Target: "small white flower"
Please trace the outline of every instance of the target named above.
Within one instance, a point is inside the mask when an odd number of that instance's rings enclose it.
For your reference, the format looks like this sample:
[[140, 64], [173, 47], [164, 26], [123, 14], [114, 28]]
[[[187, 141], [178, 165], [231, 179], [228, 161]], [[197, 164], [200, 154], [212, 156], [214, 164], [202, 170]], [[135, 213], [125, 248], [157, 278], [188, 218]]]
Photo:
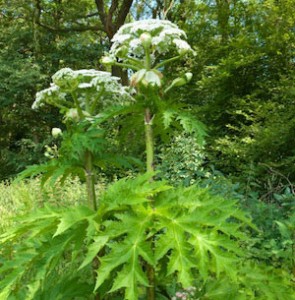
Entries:
[[152, 40], [152, 44], [156, 46], [157, 45], [164, 40], [160, 37], [158, 36], [155, 37], [153, 37]]
[[130, 42], [129, 46], [133, 49], [135, 49], [141, 46], [141, 40], [137, 38], [136, 39], [132, 39]]
[[76, 81], [77, 75], [73, 70], [69, 68], [63, 68], [57, 72], [52, 76], [52, 80], [55, 85], [64, 90], [71, 90], [75, 89], [78, 84], [77, 79]]
[[80, 75], [84, 77], [91, 77], [93, 78], [98, 76], [101, 77], [109, 77], [110, 75], [110, 73], [108, 72], [99, 71], [94, 69], [80, 69], [82, 70], [78, 70], [74, 71], [75, 76], [78, 77], [78, 75]]
[[125, 103], [133, 100], [133, 98], [119, 82], [120, 79], [111, 75], [111, 73], [99, 71], [92, 69], [72, 70], [65, 67], [52, 76], [54, 82], [51, 87], [37, 93], [35, 102], [33, 103], [32, 108], [37, 108], [46, 103], [60, 108], [62, 112], [66, 111], [65, 120], [70, 119], [70, 120], [79, 121], [80, 117], [77, 110], [79, 105], [84, 117], [88, 117], [90, 109], [93, 115], [97, 114], [99, 110], [106, 106]]
[[57, 137], [62, 135], [62, 130], [59, 128], [52, 128], [52, 129], [51, 133], [54, 138], [58, 138]]
[[131, 35], [129, 34], [120, 34], [122, 35], [118, 35], [116, 41], [117, 42], [122, 43], [131, 38]]
[[78, 86], [78, 88], [83, 89], [91, 88], [92, 86], [92, 84], [90, 83], [80, 83]]
[[50, 87], [39, 92], [37, 92], [35, 100], [33, 104], [32, 105], [32, 109], [37, 109], [42, 106], [47, 102], [49, 103], [54, 102], [55, 97], [56, 98], [60, 99], [64, 98], [65, 94], [60, 92], [60, 91], [59, 87], [53, 84], [52, 83]]

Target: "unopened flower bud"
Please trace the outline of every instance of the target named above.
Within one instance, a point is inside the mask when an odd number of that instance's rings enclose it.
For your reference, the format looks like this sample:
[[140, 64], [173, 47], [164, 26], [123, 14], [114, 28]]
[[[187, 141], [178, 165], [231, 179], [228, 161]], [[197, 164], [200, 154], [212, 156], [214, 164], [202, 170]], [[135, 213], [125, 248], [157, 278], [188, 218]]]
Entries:
[[52, 129], [51, 133], [54, 138], [58, 138], [57, 137], [62, 135], [62, 130], [59, 128], [52, 128]]
[[157, 70], [151, 70], [146, 72], [143, 81], [142, 79], [142, 83], [146, 86], [161, 87], [161, 79], [162, 75], [161, 73], [156, 71]]
[[171, 84], [165, 91], [165, 93], [169, 91], [170, 90], [175, 87], [179, 87], [184, 85], [188, 83], [192, 78], [193, 74], [189, 72], [187, 73], [186, 73], [181, 77], [179, 77], [173, 80]]
[[76, 109], [73, 108], [69, 109], [65, 116], [66, 119], [70, 119], [76, 121], [80, 120], [79, 119], [79, 115], [77, 109]]
[[104, 56], [103, 58], [102, 56], [101, 63], [102, 63], [106, 65], [110, 65], [114, 63], [115, 61], [112, 57], [108, 56]]
[[141, 41], [143, 46], [146, 48], [150, 47], [152, 40], [152, 38], [150, 34], [148, 33], [142, 33], [140, 36], [140, 41]]
[[177, 77], [179, 78], [174, 79], [171, 85], [171, 87], [177, 87], [185, 85], [187, 81], [186, 80], [186, 79], [182, 77]]
[[186, 72], [188, 73], [184, 73], [186, 74], [184, 75], [188, 83], [192, 78], [193, 74], [190, 72]]

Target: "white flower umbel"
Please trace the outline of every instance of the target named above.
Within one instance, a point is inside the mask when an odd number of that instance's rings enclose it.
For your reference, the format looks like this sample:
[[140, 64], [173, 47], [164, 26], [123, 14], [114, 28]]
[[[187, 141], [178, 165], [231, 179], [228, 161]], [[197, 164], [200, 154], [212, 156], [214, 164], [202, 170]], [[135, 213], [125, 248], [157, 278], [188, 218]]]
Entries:
[[181, 55], [183, 55], [188, 52], [194, 52], [185, 40], [186, 36], [185, 32], [169, 21], [153, 19], [150, 20], [143, 20], [123, 25], [114, 36], [112, 40], [113, 44], [110, 51], [110, 54], [118, 57], [124, 61], [124, 59], [133, 58], [134, 56], [140, 59], [145, 55], [145, 48], [148, 44], [150, 48], [150, 52], [154, 54], [163, 54], [174, 49]]
[[[33, 103], [32, 108], [35, 109], [40, 107], [46, 103], [58, 107], [68, 118], [75, 120], [79, 117], [80, 119], [86, 116], [93, 116], [97, 114], [101, 108], [111, 105], [116, 105], [132, 101], [132, 98], [125, 88], [118, 82], [119, 78], [113, 76], [109, 73], [95, 70], [79, 70], [75, 71], [69, 68], [65, 68], [60, 70], [52, 76], [53, 83], [50, 88], [44, 90], [37, 93], [35, 102]], [[74, 111], [77, 113], [77, 117], [69, 117]]]
[[66, 94], [62, 92], [61, 91], [59, 87], [53, 84], [51, 84], [50, 88], [45, 89], [37, 93], [36, 96], [35, 100], [32, 106], [32, 109], [37, 109], [41, 107], [46, 103], [54, 105], [55, 102], [60, 102], [64, 100]]

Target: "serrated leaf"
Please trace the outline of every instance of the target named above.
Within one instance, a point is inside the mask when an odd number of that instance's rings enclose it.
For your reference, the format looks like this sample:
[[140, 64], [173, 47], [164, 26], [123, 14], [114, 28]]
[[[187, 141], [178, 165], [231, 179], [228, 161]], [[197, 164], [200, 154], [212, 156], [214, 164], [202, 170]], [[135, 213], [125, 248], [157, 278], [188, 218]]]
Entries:
[[152, 172], [152, 174], [146, 173], [147, 174], [140, 175], [133, 179], [122, 179], [118, 181], [109, 187], [106, 192], [102, 196], [101, 203], [105, 205], [107, 210], [119, 209], [125, 205], [131, 206], [134, 205], [138, 205], [142, 203], [151, 202], [150, 198], [159, 193], [163, 191], [173, 188], [163, 181], [153, 181], [151, 180], [154, 175]]
[[109, 238], [108, 236], [98, 236], [96, 237], [95, 237], [93, 242], [87, 247], [87, 252], [86, 256], [83, 261], [79, 268], [79, 270], [83, 268], [92, 262], [94, 258], [98, 255], [99, 251], [105, 246]]
[[196, 136], [197, 140], [200, 145], [204, 145], [204, 139], [207, 134], [206, 133], [205, 125], [199, 121], [194, 116], [190, 114], [185, 112], [182, 112], [177, 114], [177, 119], [182, 127], [183, 127], [184, 131], [189, 134], [193, 134]]
[[[232, 279], [236, 280], [236, 270], [235, 263], [239, 257], [243, 255], [238, 243], [231, 238], [245, 238], [240, 233], [240, 217], [239, 212], [234, 201], [226, 201], [220, 197], [211, 195], [208, 190], [199, 188], [195, 186], [187, 188], [179, 188], [159, 194], [155, 199], [155, 216], [157, 220], [157, 230], [162, 233], [157, 240], [155, 252], [157, 261], [166, 255], [169, 257], [169, 266], [167, 275], [174, 274], [178, 274], [178, 279], [181, 284], [188, 285], [193, 275], [194, 270], [198, 270], [203, 279], [206, 279], [209, 273], [215, 273], [217, 276], [223, 272], [227, 273]], [[238, 220], [234, 218], [238, 214]]]
[[151, 244], [151, 240], [146, 240], [146, 236], [145, 233], [150, 229], [152, 214], [148, 213], [150, 211], [145, 209], [140, 209], [137, 213], [133, 212], [133, 213], [116, 214], [115, 217], [119, 220], [114, 222], [109, 221], [105, 225], [105, 233], [112, 236], [116, 235], [116, 230], [119, 230], [120, 234], [125, 233], [126, 237], [123, 235], [122, 240], [118, 243], [110, 241], [108, 245], [111, 249], [108, 254], [101, 258], [97, 274], [98, 274], [95, 289], [99, 288], [109, 277], [112, 272], [116, 271], [117, 275], [112, 287], [111, 292], [121, 288], [125, 288], [125, 299], [137, 299], [137, 290], [140, 285], [147, 285], [148, 283], [146, 276], [142, 269], [142, 261], [145, 261], [154, 267], [155, 263]]
[[[100, 259], [100, 264], [99, 268], [97, 272], [97, 278], [95, 286], [95, 290], [97, 290], [104, 282], [110, 275], [113, 270], [117, 267], [125, 263], [130, 260], [132, 253], [131, 248], [130, 250], [130, 245], [117, 245], [119, 249], [119, 251], [117, 250], [113, 250], [110, 254], [107, 255]], [[112, 246], [113, 248], [114, 249], [114, 246]]]
[[163, 124], [165, 129], [168, 129], [172, 123], [174, 119], [176, 112], [174, 110], [170, 110], [168, 109], [162, 112], [162, 114]]
[[77, 206], [64, 213], [61, 217], [60, 222], [55, 233], [53, 237], [57, 236], [61, 234], [77, 223], [87, 219], [95, 216], [95, 212], [87, 207], [85, 206]]

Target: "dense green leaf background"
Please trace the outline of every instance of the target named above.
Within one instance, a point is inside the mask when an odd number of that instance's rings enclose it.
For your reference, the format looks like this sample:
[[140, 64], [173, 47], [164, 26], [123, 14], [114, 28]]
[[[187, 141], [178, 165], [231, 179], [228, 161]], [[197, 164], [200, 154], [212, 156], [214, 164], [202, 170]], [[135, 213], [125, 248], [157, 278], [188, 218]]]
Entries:
[[[194, 76], [190, 83], [167, 94], [167, 105], [171, 109], [155, 119], [155, 133], [167, 143], [155, 148], [159, 172], [155, 177], [168, 180], [171, 186], [179, 186], [179, 194], [189, 194], [191, 189], [182, 187], [196, 184], [205, 189], [209, 187], [214, 200], [222, 202], [221, 208], [231, 204], [219, 199], [236, 199], [259, 230], [246, 229], [253, 239], [244, 241], [243, 248], [247, 255], [261, 264], [261, 269], [247, 265], [231, 276], [240, 279], [229, 283], [211, 276], [206, 282], [199, 282], [198, 299], [243, 299], [288, 299], [288, 282], [295, 276], [294, 245], [295, 165], [295, 120], [294, 116], [295, 92], [295, 0], [264, 0], [238, 1], [216, 0], [188, 1], [156, 1], [148, 6], [146, 1], [134, 1], [126, 20], [142, 19], [149, 17], [170, 19], [185, 31], [196, 55], [184, 62], [170, 64], [162, 70], [167, 81], [174, 79], [173, 74], [191, 71]], [[73, 264], [63, 273], [64, 265], [54, 260], [50, 253], [42, 261], [42, 254], [52, 241], [46, 235], [56, 235], [52, 245], [59, 255], [77, 255], [79, 245], [92, 242], [88, 239], [95, 225], [87, 211], [82, 208], [64, 213], [63, 206], [69, 206], [71, 200], [84, 205], [79, 189], [81, 182], [70, 183], [67, 190], [58, 190], [59, 194], [51, 197], [52, 190], [40, 197], [40, 191], [36, 191], [36, 183], [30, 181], [23, 185], [11, 185], [9, 181], [31, 164], [39, 164], [46, 167], [42, 172], [59, 176], [58, 166], [50, 165], [44, 154], [46, 145], [54, 146], [55, 142], [50, 135], [51, 128], [64, 126], [57, 110], [47, 107], [39, 112], [31, 109], [36, 92], [49, 85], [51, 75], [61, 68], [84, 69], [104, 69], [99, 61], [104, 52], [108, 50], [111, 36], [118, 27], [108, 31], [98, 15], [97, 2], [104, 2], [106, 11], [114, 1], [3, 0], [0, 4], [0, 168], [1, 192], [0, 203], [1, 231], [5, 231], [11, 222], [9, 217], [20, 212], [30, 211], [44, 204], [44, 199], [58, 207], [57, 212], [44, 209], [41, 216], [35, 215], [40, 229], [45, 231], [45, 240], [38, 244], [34, 253], [26, 253], [26, 247], [19, 251], [27, 254], [18, 259], [29, 268], [31, 260], [36, 259], [41, 267], [33, 274], [35, 282], [30, 287], [31, 297], [58, 299], [60, 289], [69, 298], [89, 293], [94, 288], [87, 280], [78, 282], [78, 278], [87, 278], [91, 270], [80, 268], [77, 277], [71, 275], [80, 266], [87, 266], [91, 260], [91, 246], [86, 260], [77, 262], [71, 257], [64, 263]], [[184, 250], [176, 247], [166, 250], [164, 240], [159, 239], [158, 261], [169, 252], [168, 270], [158, 271], [167, 274], [178, 271], [180, 280], [189, 285], [191, 266], [189, 255], [181, 256], [191, 244], [201, 247], [186, 223], [194, 221], [180, 214], [178, 228], [170, 219], [158, 218], [158, 230], [166, 233], [165, 237], [191, 235]], [[143, 157], [144, 145], [138, 142], [142, 137], [142, 119], [129, 118], [128, 111], [126, 116], [107, 125], [104, 129], [112, 146], [117, 145], [125, 156]], [[218, 226], [212, 232], [198, 233], [204, 244], [198, 254], [203, 262], [215, 259], [223, 264], [210, 266], [215, 270], [207, 270], [205, 264], [197, 267], [204, 278], [211, 272], [227, 272], [227, 257], [222, 257], [211, 243], [222, 243], [230, 249], [232, 241], [219, 238]], [[128, 298], [137, 297], [135, 283], [146, 285], [146, 279], [137, 264], [126, 264], [121, 268], [119, 263], [112, 268], [119, 271], [113, 284], [101, 288], [114, 291], [127, 286], [124, 278], [128, 277]], [[124, 241], [126, 256], [121, 257], [121, 261], [141, 258], [152, 265], [148, 245], [142, 240], [133, 252], [128, 251], [130, 244], [140, 236], [128, 236]], [[100, 183], [128, 175], [133, 178], [134, 171], [125, 172], [114, 167], [106, 168], [103, 157], [96, 163], [101, 172]], [[109, 201], [109, 209], [119, 210], [112, 222], [122, 224], [126, 218], [126, 226], [135, 226], [133, 216], [147, 217], [143, 212], [129, 212], [128, 219], [117, 207], [118, 203]], [[126, 200], [146, 202], [149, 197], [132, 196], [120, 189], [121, 180], [104, 197], [114, 200], [117, 193], [126, 193]], [[42, 293], [37, 292], [48, 263], [55, 266]], [[102, 270], [111, 256], [120, 256], [110, 242], [108, 248], [110, 252], [102, 261]], [[161, 190], [168, 200], [158, 197], [160, 210], [165, 210], [165, 200], [175, 201], [169, 192]], [[23, 279], [19, 269], [7, 279], [14, 284]], [[96, 248], [106, 244], [107, 240], [100, 237], [92, 241]], [[59, 243], [58, 236], [70, 234], [69, 239]], [[108, 266], [103, 272], [105, 277], [114, 275]], [[187, 114], [178, 114], [178, 107], [186, 107]], [[68, 228], [78, 228], [75, 236], [68, 233]], [[63, 283], [56, 283], [56, 273], [64, 279]], [[205, 139], [205, 143], [199, 144], [194, 135]], [[171, 287], [170, 296], [177, 291], [177, 285]], [[174, 133], [163, 130], [172, 125]], [[78, 224], [69, 223], [74, 215]], [[286, 279], [285, 286], [279, 279], [283, 275]], [[62, 170], [67, 176], [73, 169]], [[186, 129], [187, 134], [180, 134], [181, 128]], [[252, 289], [246, 288], [248, 282], [252, 282]], [[137, 141], [132, 150], [128, 145]], [[273, 289], [261, 291], [268, 285]], [[80, 168], [73, 163], [77, 174]], [[188, 116], [196, 116], [193, 123]], [[166, 211], [167, 215], [173, 215], [173, 211]], [[97, 281], [96, 288], [103, 283]], [[23, 291], [19, 289], [20, 300]], [[205, 124], [206, 130], [198, 122]], [[128, 162], [119, 163], [125, 166]], [[157, 186], [153, 192], [157, 194]], [[76, 291], [73, 282], [77, 284]]]

